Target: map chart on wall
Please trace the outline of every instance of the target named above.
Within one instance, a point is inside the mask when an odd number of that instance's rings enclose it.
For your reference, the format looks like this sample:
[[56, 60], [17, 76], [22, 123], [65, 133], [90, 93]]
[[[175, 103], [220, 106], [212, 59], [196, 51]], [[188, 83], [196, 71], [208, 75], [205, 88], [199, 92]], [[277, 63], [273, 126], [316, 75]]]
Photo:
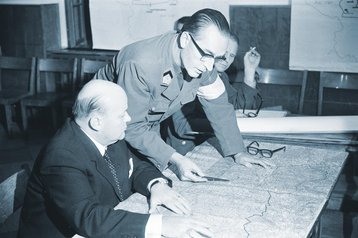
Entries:
[[290, 60], [289, 65], [292, 70], [327, 71], [338, 72], [358, 72], [358, 0], [292, 0], [291, 13]]
[[173, 30], [174, 22], [182, 16], [189, 16], [198, 10], [206, 7], [216, 9], [223, 13], [229, 22], [229, 0], [140, 0], [90, 0], [90, 12], [93, 47], [95, 49], [107, 49], [118, 50], [128, 44]]

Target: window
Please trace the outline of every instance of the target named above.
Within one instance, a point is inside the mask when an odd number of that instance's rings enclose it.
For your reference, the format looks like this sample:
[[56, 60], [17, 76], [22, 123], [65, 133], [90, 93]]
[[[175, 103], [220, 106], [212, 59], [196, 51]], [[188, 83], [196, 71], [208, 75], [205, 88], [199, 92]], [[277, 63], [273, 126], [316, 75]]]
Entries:
[[89, 0], [65, 0], [66, 18], [67, 22], [68, 40], [68, 48], [83, 48], [88, 49], [92, 48], [92, 42], [89, 11]]

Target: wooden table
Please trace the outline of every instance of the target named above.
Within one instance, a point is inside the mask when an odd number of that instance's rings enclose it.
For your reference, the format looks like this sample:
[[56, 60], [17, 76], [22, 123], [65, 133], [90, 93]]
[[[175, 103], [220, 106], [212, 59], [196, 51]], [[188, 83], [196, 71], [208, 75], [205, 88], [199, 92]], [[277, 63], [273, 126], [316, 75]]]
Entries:
[[[205, 171], [207, 176], [216, 176], [230, 179], [230, 182], [215, 182], [199, 183], [183, 182], [178, 180], [173, 171], [167, 169], [164, 173], [173, 180], [173, 187], [191, 202], [194, 216], [206, 222], [212, 226], [216, 238], [249, 237], [255, 237], [259, 238], [268, 237], [276, 238], [281, 237], [308, 237], [326, 204], [346, 160], [348, 153], [343, 150], [333, 146], [310, 147], [287, 144], [286, 151], [276, 152], [270, 160], [276, 164], [275, 168], [266, 170], [258, 166], [247, 168], [233, 162], [231, 158], [223, 158], [212, 146], [205, 142], [186, 155], [193, 160]], [[139, 194], [134, 194], [127, 200], [121, 203], [117, 208], [124, 209], [136, 212], [147, 213], [148, 209], [146, 198]], [[259, 141], [261, 148], [275, 149], [283, 145], [264, 142]], [[164, 208], [159, 208], [158, 212], [165, 214], [173, 214]], [[245, 140], [246, 145], [252, 142]]]

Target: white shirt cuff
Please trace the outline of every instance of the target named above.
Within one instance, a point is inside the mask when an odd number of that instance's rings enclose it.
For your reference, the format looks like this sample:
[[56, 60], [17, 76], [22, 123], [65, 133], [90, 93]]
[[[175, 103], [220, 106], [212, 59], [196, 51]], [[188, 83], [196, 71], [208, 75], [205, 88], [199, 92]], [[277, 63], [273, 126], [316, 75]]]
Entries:
[[145, 228], [145, 238], [159, 238], [161, 237], [162, 229], [162, 215], [160, 214], [151, 214], [148, 220], [147, 224]]
[[147, 189], [150, 193], [151, 186], [152, 186], [154, 182], [159, 181], [161, 183], [168, 184], [168, 181], [162, 178], [157, 178], [152, 180], [148, 183], [147, 188]]

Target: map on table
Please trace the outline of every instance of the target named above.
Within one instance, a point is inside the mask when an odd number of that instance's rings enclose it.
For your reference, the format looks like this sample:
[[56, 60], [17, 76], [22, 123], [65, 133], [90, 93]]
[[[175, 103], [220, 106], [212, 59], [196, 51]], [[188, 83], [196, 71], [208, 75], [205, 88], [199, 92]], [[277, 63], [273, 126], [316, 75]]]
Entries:
[[[221, 238], [242, 237], [306, 237], [309, 233], [325, 204], [344, 164], [347, 154], [346, 152], [327, 148], [318, 148], [290, 145], [286, 145], [286, 151], [277, 152], [269, 160], [276, 164], [274, 168], [266, 170], [258, 166], [247, 168], [237, 164], [230, 158], [223, 158], [215, 148], [205, 142], [186, 155], [193, 160], [205, 171], [207, 175], [228, 178], [231, 182], [217, 182], [195, 183], [179, 181], [171, 170], [163, 172], [173, 180], [174, 189], [184, 196], [191, 204], [193, 212], [193, 216], [209, 224], [217, 237]], [[127, 200], [119, 204], [116, 209], [121, 209], [144, 213], [148, 212], [148, 199], [139, 194], [134, 194]], [[275, 149], [284, 145], [268, 143], [260, 143], [260, 148]], [[163, 207], [159, 207], [156, 212], [166, 215], [176, 215]]]

